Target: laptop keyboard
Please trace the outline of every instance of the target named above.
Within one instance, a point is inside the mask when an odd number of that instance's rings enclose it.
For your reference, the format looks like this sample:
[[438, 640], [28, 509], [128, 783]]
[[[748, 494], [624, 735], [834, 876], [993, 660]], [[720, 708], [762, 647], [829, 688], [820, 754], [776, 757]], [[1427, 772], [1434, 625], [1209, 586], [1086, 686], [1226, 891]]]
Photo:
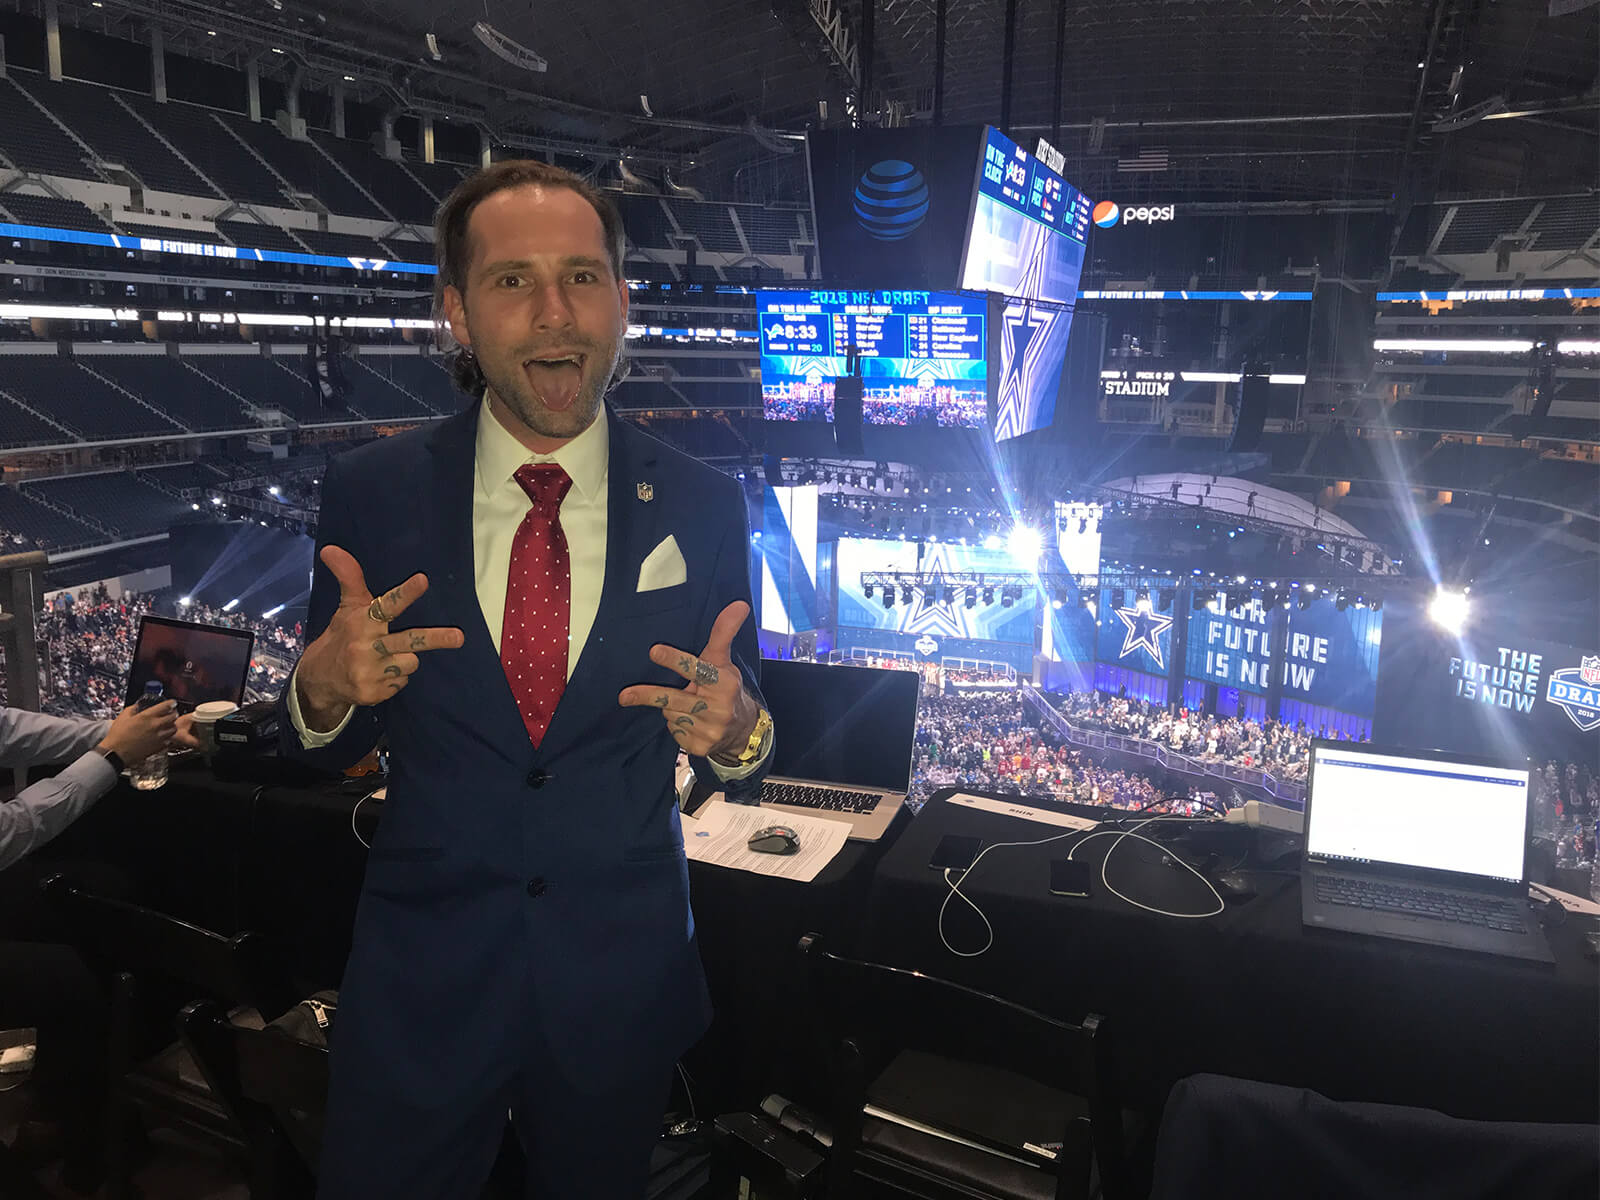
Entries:
[[1518, 932], [1524, 929], [1521, 913], [1513, 902], [1490, 897], [1470, 897], [1372, 880], [1318, 875], [1315, 880], [1315, 898], [1318, 902], [1392, 912], [1417, 918], [1473, 925], [1497, 931]]
[[768, 781], [762, 783], [761, 802], [853, 814], [868, 814], [874, 811], [882, 799], [879, 794], [797, 784]]

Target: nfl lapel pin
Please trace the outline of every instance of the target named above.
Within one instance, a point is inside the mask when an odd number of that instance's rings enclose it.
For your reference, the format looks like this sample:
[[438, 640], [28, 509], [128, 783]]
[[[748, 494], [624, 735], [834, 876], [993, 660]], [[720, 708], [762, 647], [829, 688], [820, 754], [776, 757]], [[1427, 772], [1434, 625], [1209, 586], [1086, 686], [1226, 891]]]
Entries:
[[640, 482], [636, 484], [636, 495], [639, 500], [645, 502], [650, 502], [653, 498], [654, 493], [653, 488], [653, 484], [648, 482]]

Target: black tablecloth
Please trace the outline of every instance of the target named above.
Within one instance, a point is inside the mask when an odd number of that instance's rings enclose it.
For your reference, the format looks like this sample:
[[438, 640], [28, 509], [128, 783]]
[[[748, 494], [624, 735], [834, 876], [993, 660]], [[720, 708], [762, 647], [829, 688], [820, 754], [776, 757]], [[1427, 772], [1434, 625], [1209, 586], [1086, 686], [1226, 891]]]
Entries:
[[[1178, 919], [1146, 912], [1107, 893], [1099, 872], [1112, 838], [1099, 838], [1077, 853], [1093, 867], [1092, 896], [1085, 900], [1054, 896], [1048, 890], [1050, 859], [1064, 857], [1070, 842], [992, 850], [962, 884], [994, 927], [994, 944], [978, 957], [960, 957], [941, 941], [937, 916], [949, 889], [927, 862], [945, 834], [978, 835], [988, 842], [1041, 840], [1061, 830], [947, 803], [939, 792], [886, 854], [877, 871], [859, 948], [874, 960], [927, 970], [1072, 1020], [1094, 1010], [1109, 1018], [1121, 1086], [1130, 1099], [1157, 1103], [1172, 1081], [1194, 1072], [1208, 1071], [1312, 1088], [1334, 1098], [1417, 1105], [1468, 1118], [1596, 1123], [1600, 1088], [1600, 991], [1595, 963], [1582, 955], [1583, 931], [1594, 923], [1571, 917], [1550, 932], [1555, 967], [1301, 927], [1298, 875], [1255, 873], [1256, 898], [1229, 901], [1225, 913], [1210, 919]], [[1216, 905], [1209, 891], [1185, 871], [1163, 864], [1161, 851], [1128, 840], [1116, 848], [1106, 876], [1113, 887], [1151, 907], [1203, 913]], [[1255, 830], [1209, 823], [1195, 835], [1210, 842], [1187, 856], [1260, 868], [1263, 849], [1290, 849], [1287, 839], [1258, 838]], [[987, 937], [981, 920], [955, 897], [948, 904], [943, 934], [957, 951], [977, 951]], [[1160, 821], [1142, 831], [1164, 840], [1191, 826]], [[1272, 865], [1294, 869], [1298, 857], [1290, 852]]]
[[[137, 793], [124, 783], [40, 854], [35, 873], [48, 874], [51, 863], [111, 865], [128, 881], [118, 891], [162, 911], [225, 933], [249, 929], [272, 935], [290, 950], [290, 963], [305, 990], [339, 986], [349, 948], [367, 852], [356, 834], [369, 842], [382, 815], [383, 801], [362, 799], [381, 781], [376, 777], [289, 784], [220, 781], [193, 758], [176, 760], [167, 786]], [[701, 953], [716, 1014], [712, 1028], [687, 1060], [701, 1114], [755, 1106], [774, 1089], [817, 1095], [817, 1062], [806, 1039], [780, 1035], [800, 997], [796, 943], [805, 932], [821, 932], [849, 946], [881, 852], [908, 822], [904, 813], [881, 843], [849, 842], [809, 885], [691, 862], [691, 895]]]

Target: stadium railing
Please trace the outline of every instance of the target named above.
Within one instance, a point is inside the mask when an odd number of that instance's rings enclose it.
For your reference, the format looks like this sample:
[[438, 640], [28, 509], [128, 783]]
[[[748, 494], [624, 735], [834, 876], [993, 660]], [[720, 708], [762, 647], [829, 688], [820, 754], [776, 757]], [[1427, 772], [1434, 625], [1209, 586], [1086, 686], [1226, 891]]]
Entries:
[[1030, 685], [1022, 684], [1021, 690], [1025, 699], [1033, 704], [1065, 740], [1074, 745], [1090, 748], [1116, 750], [1151, 760], [1172, 771], [1221, 779], [1259, 788], [1280, 800], [1304, 808], [1305, 786], [1297, 781], [1277, 778], [1265, 770], [1234, 764], [1196, 759], [1171, 750], [1151, 740], [1083, 728], [1071, 722], [1050, 704], [1046, 698]]

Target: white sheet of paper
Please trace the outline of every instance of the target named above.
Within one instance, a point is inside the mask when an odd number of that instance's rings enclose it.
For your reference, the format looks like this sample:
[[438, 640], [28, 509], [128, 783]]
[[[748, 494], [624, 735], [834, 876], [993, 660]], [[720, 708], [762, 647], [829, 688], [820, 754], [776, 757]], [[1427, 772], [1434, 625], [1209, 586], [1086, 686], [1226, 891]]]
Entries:
[[1600, 915], [1600, 905], [1589, 899], [1557, 889], [1546, 884], [1530, 885], [1529, 894], [1531, 899], [1545, 900], [1546, 896], [1542, 892], [1555, 899], [1566, 911], [1588, 915]]
[[1036, 808], [1017, 802], [1002, 801], [960, 793], [947, 797], [947, 802], [970, 808], [1068, 829], [1085, 830], [1094, 828], [1100, 822], [1070, 814]]
[[[691, 860], [809, 883], [837, 855], [847, 841], [851, 826], [844, 822], [770, 810], [755, 806], [730, 804], [716, 796], [702, 805], [695, 817], [680, 813], [686, 854]], [[783, 825], [796, 830], [800, 845], [793, 854], [782, 855], [752, 851], [747, 842], [756, 831], [771, 825]]]

